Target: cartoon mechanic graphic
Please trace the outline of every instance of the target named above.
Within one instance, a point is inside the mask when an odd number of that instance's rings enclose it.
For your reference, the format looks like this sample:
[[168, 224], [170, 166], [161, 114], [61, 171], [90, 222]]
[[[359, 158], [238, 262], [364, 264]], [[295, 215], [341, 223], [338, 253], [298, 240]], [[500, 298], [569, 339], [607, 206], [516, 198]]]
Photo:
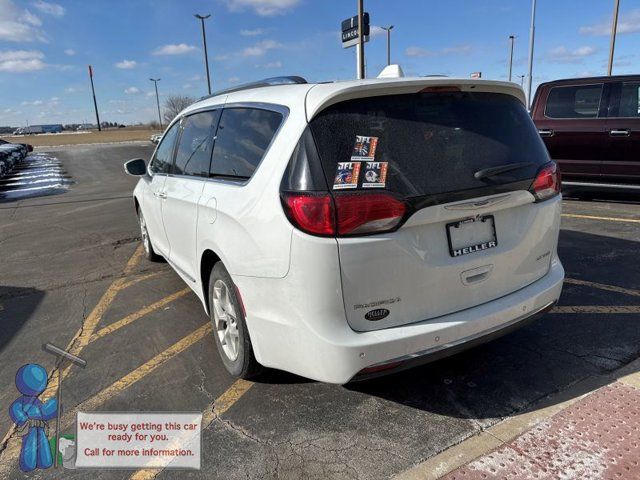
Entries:
[[46, 370], [39, 364], [26, 364], [19, 368], [16, 374], [15, 383], [18, 390], [22, 395], [12, 403], [9, 409], [9, 413], [12, 420], [18, 427], [19, 432], [28, 428], [27, 432], [23, 437], [19, 461], [20, 469], [25, 472], [29, 472], [37, 468], [44, 469], [50, 468], [53, 463], [52, 455], [47, 436], [48, 432], [48, 421], [56, 417], [57, 413], [58, 400], [54, 398], [50, 399], [43, 403], [38, 397], [46, 389], [48, 381]]

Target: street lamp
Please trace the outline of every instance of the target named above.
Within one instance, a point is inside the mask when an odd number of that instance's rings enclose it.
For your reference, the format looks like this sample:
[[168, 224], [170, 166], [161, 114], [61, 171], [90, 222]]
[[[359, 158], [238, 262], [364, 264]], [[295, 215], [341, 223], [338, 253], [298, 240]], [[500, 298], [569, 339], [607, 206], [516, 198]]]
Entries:
[[509, 36], [510, 44], [510, 51], [509, 70], [508, 81], [511, 82], [512, 80], [512, 72], [513, 60], [514, 46], [515, 38], [514, 34]]
[[198, 14], [194, 14], [195, 17], [201, 21], [202, 32], [204, 51], [205, 60], [205, 64], [207, 79], [208, 90], [208, 94], [211, 95], [211, 88], [209, 68], [207, 48], [206, 37], [204, 20], [209, 18], [211, 15], [202, 16]]
[[157, 105], [158, 117], [161, 131], [163, 128], [160, 107], [158, 91], [157, 83], [162, 79], [159, 78], [155, 79], [153, 78], [149, 78], [150, 81], [154, 82]]
[[607, 75], [610, 76], [612, 75], [612, 71], [614, 55], [615, 44], [617, 28], [618, 21], [619, 7], [619, 0], [614, 0], [614, 10], [611, 31], [610, 47], [609, 54], [608, 67], [608, 71]]
[[380, 27], [387, 32], [387, 65], [391, 65], [390, 56], [390, 41], [391, 31], [394, 27], [394, 25], [391, 25], [387, 27]]
[[530, 37], [529, 42], [528, 76], [527, 95], [527, 108], [529, 108], [531, 103], [532, 77], [534, 54], [535, 30], [536, 1], [537, 0], [532, 0], [531, 11]]

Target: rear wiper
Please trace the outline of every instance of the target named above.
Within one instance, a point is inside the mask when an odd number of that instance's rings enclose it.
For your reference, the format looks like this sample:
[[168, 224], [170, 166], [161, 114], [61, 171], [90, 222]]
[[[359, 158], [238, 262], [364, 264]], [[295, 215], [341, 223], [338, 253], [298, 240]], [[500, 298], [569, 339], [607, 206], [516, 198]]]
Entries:
[[474, 177], [479, 180], [485, 178], [498, 175], [514, 170], [534, 165], [534, 162], [519, 162], [517, 163], [513, 163], [500, 166], [486, 168], [479, 170], [475, 172]]

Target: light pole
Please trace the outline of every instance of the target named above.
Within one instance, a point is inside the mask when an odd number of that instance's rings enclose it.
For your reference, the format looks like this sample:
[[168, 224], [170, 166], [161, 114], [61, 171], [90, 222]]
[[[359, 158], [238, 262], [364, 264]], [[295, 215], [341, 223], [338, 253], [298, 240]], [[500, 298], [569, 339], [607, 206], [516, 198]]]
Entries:
[[610, 76], [612, 75], [613, 60], [614, 56], [615, 43], [617, 28], [619, 8], [619, 0], [614, 0], [614, 11], [611, 30], [611, 35], [609, 56], [608, 67], [608, 71], [607, 75]]
[[525, 75], [519, 75], [520, 79], [521, 86], [523, 89], [524, 85], [524, 81]]
[[531, 100], [532, 80], [533, 61], [534, 53], [535, 29], [536, 0], [532, 0], [531, 20], [530, 31], [529, 56], [528, 76], [527, 97], [527, 107], [530, 107]]
[[391, 65], [390, 52], [390, 43], [391, 31], [394, 27], [394, 25], [391, 25], [387, 27], [380, 27], [387, 32], [387, 65]]
[[157, 83], [162, 79], [158, 78], [156, 79], [152, 78], [149, 78], [150, 81], [154, 82], [157, 105], [158, 117], [161, 131], [163, 127], [160, 108], [159, 97]]
[[364, 11], [363, 0], [358, 0], [358, 43], [356, 47], [357, 48], [358, 68], [358, 79], [364, 79], [366, 75], [365, 73], [364, 46]]
[[211, 86], [209, 69], [208, 58], [205, 27], [204, 20], [210, 18], [211, 14], [204, 16], [197, 14], [193, 15], [201, 21], [202, 33], [204, 50], [205, 62], [208, 90], [208, 94], [211, 95]]
[[510, 51], [509, 70], [508, 81], [511, 82], [512, 80], [512, 72], [513, 60], [514, 46], [515, 38], [514, 34], [509, 36], [510, 44]]

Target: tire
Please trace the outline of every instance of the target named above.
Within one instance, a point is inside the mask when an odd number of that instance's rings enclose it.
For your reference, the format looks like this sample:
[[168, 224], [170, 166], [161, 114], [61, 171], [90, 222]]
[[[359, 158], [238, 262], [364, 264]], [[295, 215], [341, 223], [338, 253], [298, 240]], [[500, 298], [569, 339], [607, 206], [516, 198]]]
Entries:
[[144, 255], [147, 260], [154, 262], [158, 262], [162, 261], [162, 257], [155, 253], [146, 225], [145, 219], [141, 210], [139, 210], [138, 214], [141, 237], [142, 244], [144, 248]]
[[237, 297], [235, 286], [229, 274], [220, 260], [213, 267], [210, 274], [208, 292], [210, 316], [213, 326], [213, 332], [215, 341], [219, 354], [226, 369], [233, 376], [244, 379], [254, 378], [262, 371], [262, 366], [256, 361], [241, 305]]

